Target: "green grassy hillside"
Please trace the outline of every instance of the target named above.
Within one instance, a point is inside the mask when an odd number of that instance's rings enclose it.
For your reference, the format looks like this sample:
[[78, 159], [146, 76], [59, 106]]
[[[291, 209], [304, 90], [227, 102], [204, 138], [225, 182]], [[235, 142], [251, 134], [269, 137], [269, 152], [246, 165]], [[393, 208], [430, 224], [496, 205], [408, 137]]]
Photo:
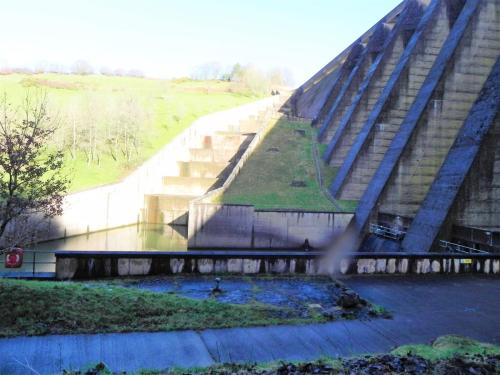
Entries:
[[126, 77], [113, 77], [93, 75], [84, 76], [53, 74], [42, 74], [30, 75], [14, 74], [0, 76], [0, 94], [6, 93], [9, 101], [15, 105], [19, 105], [28, 90], [36, 95], [40, 92], [46, 92], [48, 97], [48, 106], [50, 114], [59, 124], [59, 130], [54, 140], [54, 147], [63, 147], [66, 151], [66, 169], [72, 180], [71, 192], [119, 181], [181, 132], [200, 116], [240, 105], [258, 98], [233, 83], [219, 81], [161, 80]]
[[[325, 211], [352, 212], [355, 208], [357, 202], [333, 200], [329, 199], [325, 193], [325, 188], [329, 186], [336, 172], [333, 168], [325, 165], [319, 157], [325, 145], [318, 145], [315, 140], [315, 130], [306, 122], [299, 122], [289, 121], [283, 118], [277, 121], [271, 128], [264, 139], [244, 166], [239, 174], [224, 194], [215, 198], [215, 202], [230, 204], [252, 204], [258, 209], [295, 209], [309, 211]], [[320, 175], [322, 183], [320, 187]]]

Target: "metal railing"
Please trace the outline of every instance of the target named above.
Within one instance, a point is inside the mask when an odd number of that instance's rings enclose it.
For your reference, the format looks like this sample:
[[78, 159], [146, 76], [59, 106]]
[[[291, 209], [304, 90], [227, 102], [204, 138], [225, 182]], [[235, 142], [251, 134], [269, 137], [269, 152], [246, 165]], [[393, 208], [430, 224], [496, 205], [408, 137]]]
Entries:
[[56, 259], [54, 250], [24, 250], [23, 262], [21, 268], [7, 268], [4, 266], [5, 254], [0, 257], [1, 262], [0, 267], [0, 277], [37, 277], [46, 278], [55, 276], [56, 268]]
[[374, 234], [378, 236], [394, 240], [401, 241], [404, 237], [406, 233], [405, 231], [400, 230], [375, 224], [370, 224], [370, 233]]
[[439, 246], [447, 251], [465, 254], [489, 254], [489, 252], [487, 251], [477, 249], [463, 245], [458, 244], [443, 240], [439, 240]]

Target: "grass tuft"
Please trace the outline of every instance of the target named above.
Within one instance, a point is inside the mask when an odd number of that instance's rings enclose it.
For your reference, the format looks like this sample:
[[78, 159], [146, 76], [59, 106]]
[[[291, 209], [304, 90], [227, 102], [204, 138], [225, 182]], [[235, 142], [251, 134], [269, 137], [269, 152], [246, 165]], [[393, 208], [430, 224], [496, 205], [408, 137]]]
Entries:
[[472, 355], [478, 354], [487, 355], [500, 355], [500, 347], [479, 342], [465, 337], [454, 335], [448, 335], [439, 337], [429, 345], [404, 345], [392, 351], [391, 354], [402, 356], [411, 354], [413, 355], [417, 355], [429, 360], [437, 360], [450, 358], [456, 355], [463, 355], [467, 354]]

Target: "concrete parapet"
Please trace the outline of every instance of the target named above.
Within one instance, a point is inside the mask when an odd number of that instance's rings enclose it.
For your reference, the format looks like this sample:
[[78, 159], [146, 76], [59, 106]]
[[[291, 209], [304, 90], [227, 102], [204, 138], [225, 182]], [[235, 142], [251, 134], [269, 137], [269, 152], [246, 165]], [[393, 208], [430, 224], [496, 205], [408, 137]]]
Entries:
[[426, 254], [388, 253], [354, 253], [336, 258], [333, 262], [323, 257], [325, 253], [321, 252], [287, 251], [245, 251], [241, 250], [227, 251], [216, 251], [163, 252], [89, 252], [60, 251], [56, 253], [56, 277], [63, 280], [118, 276], [129, 276], [163, 274], [179, 274], [186, 273], [215, 274], [224, 273], [253, 275], [258, 274], [290, 274], [325, 275], [334, 273], [375, 275], [380, 274], [411, 274], [422, 275], [431, 273], [440, 274], [477, 273], [492, 275], [500, 275], [500, 254], [487, 254], [475, 255], [430, 253]]

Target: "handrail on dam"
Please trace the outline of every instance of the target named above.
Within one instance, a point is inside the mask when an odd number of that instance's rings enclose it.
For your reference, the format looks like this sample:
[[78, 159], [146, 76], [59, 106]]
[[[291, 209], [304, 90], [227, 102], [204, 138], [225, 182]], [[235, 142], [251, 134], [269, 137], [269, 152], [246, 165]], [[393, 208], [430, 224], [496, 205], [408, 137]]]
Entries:
[[378, 236], [383, 237], [394, 240], [398, 240], [398, 241], [402, 240], [402, 239], [406, 233], [405, 231], [395, 229], [376, 224], [370, 224], [370, 233], [374, 234]]
[[482, 250], [477, 249], [463, 245], [443, 240], [440, 240], [439, 243], [440, 247], [441, 247], [448, 251], [453, 252], [465, 254], [490, 254], [488, 251]]

